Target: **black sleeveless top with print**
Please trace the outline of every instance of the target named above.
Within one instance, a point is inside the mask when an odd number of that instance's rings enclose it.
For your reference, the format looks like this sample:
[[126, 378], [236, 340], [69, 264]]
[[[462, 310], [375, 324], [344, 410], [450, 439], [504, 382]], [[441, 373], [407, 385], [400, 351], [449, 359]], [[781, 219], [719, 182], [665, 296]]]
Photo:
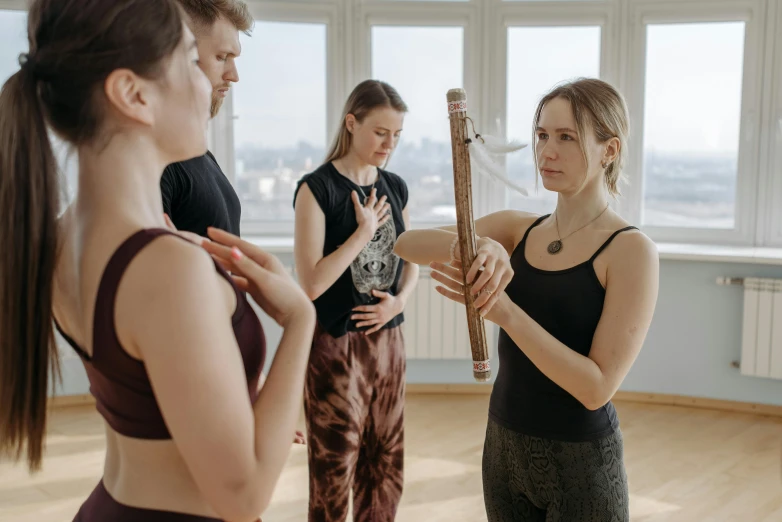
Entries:
[[[515, 343], [505, 331], [501, 329], [498, 347], [500, 363], [490, 402], [490, 418], [508, 429], [528, 435], [550, 439], [574, 442], [593, 440], [610, 435], [619, 427], [618, 418], [611, 402], [594, 411], [589, 410], [570, 394], [542, 373]], [[581, 355], [588, 356], [594, 335], [603, 310], [605, 291], [594, 270], [593, 262], [619, 233], [636, 228], [631, 226], [614, 232], [589, 260], [567, 269], [551, 271], [539, 269], [529, 264], [524, 252], [530, 231], [545, 219], [547, 215], [539, 218], [528, 229], [510, 259], [515, 275], [506, 289], [507, 296], [536, 322], [559, 341]]]
[[[355, 321], [350, 318], [355, 306], [377, 304], [380, 300], [372, 295], [372, 290], [379, 290], [396, 296], [404, 261], [393, 253], [396, 240], [405, 230], [403, 213], [408, 201], [408, 187], [400, 176], [378, 168], [378, 177], [374, 185], [378, 198], [386, 196], [391, 209], [392, 218], [379, 228], [374, 237], [333, 285], [314, 301], [318, 320], [322, 328], [336, 339], [350, 331], [365, 330], [369, 327], [358, 328]], [[338, 249], [358, 228], [351, 192], [355, 190], [363, 202], [362, 192], [369, 197], [372, 186], [359, 186], [343, 175], [329, 162], [303, 177], [298, 183], [294, 196], [294, 203], [301, 185], [306, 183], [325, 216], [325, 238], [322, 256], [326, 257]], [[404, 317], [401, 312], [382, 328], [392, 328], [402, 324]]]

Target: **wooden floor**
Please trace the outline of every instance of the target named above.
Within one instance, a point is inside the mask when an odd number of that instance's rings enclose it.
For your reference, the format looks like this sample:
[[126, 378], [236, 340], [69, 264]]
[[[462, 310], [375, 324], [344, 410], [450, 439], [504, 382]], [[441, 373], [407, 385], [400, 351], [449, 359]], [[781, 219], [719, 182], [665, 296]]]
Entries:
[[[617, 402], [625, 440], [626, 461], [631, 491], [631, 516], [633, 522], [709, 522], [728, 521], [751, 522], [782, 522], [782, 418], [679, 407]], [[486, 520], [482, 504], [480, 463], [488, 395], [413, 395], [408, 398], [406, 422], [406, 488], [397, 521], [478, 522]], [[0, 521], [27, 522], [69, 522], [100, 477], [104, 447], [102, 422], [92, 407], [74, 407], [55, 411], [51, 423], [44, 472], [30, 478], [24, 469], [0, 463]], [[306, 521], [307, 487], [306, 449], [296, 445], [292, 451], [270, 508], [264, 515], [264, 522]]]

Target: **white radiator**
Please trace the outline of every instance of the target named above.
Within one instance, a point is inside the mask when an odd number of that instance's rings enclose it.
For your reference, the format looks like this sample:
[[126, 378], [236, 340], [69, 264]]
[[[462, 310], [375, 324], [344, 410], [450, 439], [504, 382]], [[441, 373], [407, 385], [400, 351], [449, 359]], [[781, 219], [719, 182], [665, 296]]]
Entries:
[[778, 379], [782, 379], [782, 279], [752, 278], [743, 278], [744, 290], [741, 357], [740, 364], [740, 371], [743, 375]]
[[[430, 277], [430, 271], [421, 267], [418, 285], [406, 305], [403, 327], [407, 357], [409, 359], [449, 359], [472, 360], [466, 314], [464, 305], [454, 302], [438, 293], [435, 288], [439, 283]], [[494, 324], [486, 321], [485, 326], [489, 355], [496, 353], [495, 329]]]

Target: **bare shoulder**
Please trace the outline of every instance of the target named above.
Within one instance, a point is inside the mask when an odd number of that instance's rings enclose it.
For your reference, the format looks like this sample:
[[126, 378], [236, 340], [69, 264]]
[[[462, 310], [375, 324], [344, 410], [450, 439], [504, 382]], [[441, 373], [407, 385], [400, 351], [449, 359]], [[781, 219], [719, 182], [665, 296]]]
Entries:
[[504, 241], [500, 241], [505, 246], [509, 253], [512, 253], [523, 237], [526, 232], [541, 215], [537, 214], [518, 210], [502, 210], [486, 216], [491, 219], [498, 235], [502, 237]]
[[657, 255], [657, 248], [656, 243], [652, 240], [642, 231], [630, 223], [620, 216], [615, 215], [609, 225], [612, 230], [617, 231], [622, 230], [613, 241], [616, 245], [615, 250], [621, 250], [624, 255], [632, 253], [642, 256], [652, 254]]
[[[638, 229], [630, 229], [622, 232], [615, 237], [608, 257], [609, 267], [613, 272], [620, 271], [638, 274], [642, 272], [657, 272], [659, 264], [659, 255], [656, 243], [648, 237], [645, 233]], [[626, 224], [618, 230], [630, 225]]]
[[219, 284], [214, 262], [206, 251], [200, 247], [182, 238], [171, 235], [165, 235], [155, 239], [136, 255], [128, 266], [117, 291], [117, 328], [126, 331], [135, 331], [139, 328], [145, 328], [151, 321], [164, 318], [178, 311], [185, 311], [191, 303], [205, 303], [216, 300], [219, 295]]
[[205, 274], [214, 272], [214, 263], [208, 253], [201, 247], [181, 237], [167, 234], [159, 237], [150, 242], [144, 249], [139, 252], [129, 265], [125, 275], [125, 280], [134, 280], [135, 284], [141, 287], [168, 287], [185, 282], [195, 276], [202, 280]]
[[523, 211], [515, 210], [508, 211], [513, 213], [513, 219], [518, 226], [523, 227], [522, 234], [537, 220], [543, 216], [540, 214]]
[[530, 223], [534, 222], [541, 215], [524, 211], [512, 209], [507, 209], [490, 214], [490, 216], [496, 216], [496, 218], [507, 222], [511, 222], [515, 224]]

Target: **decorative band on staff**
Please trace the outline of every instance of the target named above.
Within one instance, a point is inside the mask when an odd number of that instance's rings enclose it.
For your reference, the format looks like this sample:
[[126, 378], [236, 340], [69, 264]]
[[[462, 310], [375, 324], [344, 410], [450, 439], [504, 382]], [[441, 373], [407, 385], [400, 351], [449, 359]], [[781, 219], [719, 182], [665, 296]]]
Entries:
[[491, 371], [490, 364], [490, 360], [485, 360], [487, 361], [473, 361], [473, 371], [482, 373], [483, 372], [487, 372]]
[[462, 112], [467, 112], [467, 104], [466, 100], [461, 100], [459, 101], [448, 102], [448, 110], [449, 114], [457, 113]]

